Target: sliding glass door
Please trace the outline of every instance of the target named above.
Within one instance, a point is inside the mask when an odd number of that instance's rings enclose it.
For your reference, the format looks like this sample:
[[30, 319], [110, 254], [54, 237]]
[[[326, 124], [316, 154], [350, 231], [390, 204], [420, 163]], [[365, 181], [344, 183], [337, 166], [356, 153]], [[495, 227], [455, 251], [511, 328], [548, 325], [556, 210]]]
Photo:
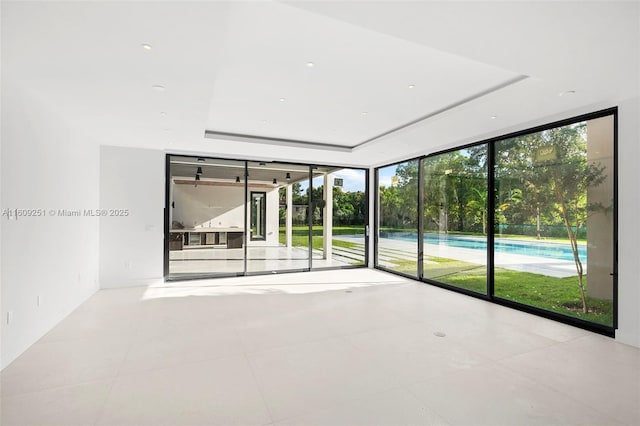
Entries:
[[169, 207], [168, 211], [169, 231], [168, 277], [194, 278], [212, 276], [230, 276], [242, 274], [244, 270], [244, 253], [243, 249], [245, 212], [244, 205], [244, 185], [245, 163], [241, 161], [219, 160], [181, 156], [171, 156], [168, 165]]
[[414, 277], [418, 277], [418, 187], [418, 178], [419, 160], [412, 160], [377, 169], [377, 215], [378, 219], [377, 234], [376, 265], [380, 267]]
[[180, 279], [303, 271], [314, 269], [366, 266], [368, 240], [366, 236], [367, 210], [367, 170], [359, 169], [275, 162], [244, 161], [185, 156], [167, 155], [167, 188], [165, 274], [168, 279]]
[[475, 147], [453, 151], [425, 158], [422, 162], [423, 178], [422, 183], [423, 205], [423, 277], [429, 279], [483, 294], [487, 291], [487, 168], [487, 145], [480, 145]]
[[422, 279], [431, 283], [609, 334], [615, 329], [616, 236], [615, 145], [616, 110], [607, 110], [520, 132], [483, 142], [376, 169], [377, 223], [376, 267]]
[[361, 266], [366, 264], [367, 256], [366, 248], [368, 240], [366, 236], [367, 222], [367, 174], [366, 170], [356, 169], [313, 166], [312, 171], [312, 205], [313, 269], [320, 269], [336, 267]]
[[609, 326], [613, 325], [614, 273], [614, 171], [613, 166], [614, 116], [609, 115], [498, 141], [495, 145], [496, 187], [495, 224], [495, 297]]
[[247, 244], [247, 273], [272, 273], [288, 271], [304, 271], [310, 268], [308, 197], [309, 179], [309, 166], [285, 163], [265, 162], [248, 162], [247, 201], [249, 208], [249, 238]]

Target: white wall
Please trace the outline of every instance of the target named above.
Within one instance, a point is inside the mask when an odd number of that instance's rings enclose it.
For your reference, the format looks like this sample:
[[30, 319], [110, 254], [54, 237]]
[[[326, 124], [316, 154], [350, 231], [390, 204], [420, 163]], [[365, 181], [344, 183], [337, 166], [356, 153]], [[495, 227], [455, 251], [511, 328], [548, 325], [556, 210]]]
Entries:
[[109, 211], [113, 209], [125, 209], [129, 213], [125, 216], [106, 216], [100, 218], [100, 288], [122, 287], [145, 284], [163, 279], [164, 241], [164, 221], [165, 155], [163, 151], [109, 146], [102, 146], [100, 150], [100, 208]]
[[616, 333], [616, 341], [640, 347], [640, 274], [638, 263], [640, 256], [640, 227], [638, 223], [638, 215], [640, 211], [640, 175], [638, 171], [640, 163], [640, 98], [637, 97], [619, 104], [618, 131], [618, 164], [619, 168], [618, 175], [619, 192], [618, 219], [619, 232], [618, 249], [619, 272], [618, 279], [618, 297], [619, 327]]
[[[171, 220], [181, 222], [185, 228], [200, 227], [235, 227], [243, 228], [244, 216], [244, 187], [233, 187], [206, 185], [194, 185], [174, 184], [172, 199], [176, 204], [172, 211]], [[266, 240], [247, 241], [249, 246], [278, 246], [279, 216], [279, 204], [278, 189], [270, 189], [262, 187], [253, 187], [249, 185], [249, 195], [252, 190], [266, 193]], [[250, 229], [250, 218], [248, 214], [247, 219], [247, 228]]]
[[243, 228], [244, 216], [244, 187], [238, 187], [203, 185], [174, 184], [172, 201], [176, 204], [172, 211], [172, 221], [179, 221], [185, 228], [202, 227], [230, 227], [235, 226]]
[[[98, 289], [98, 218], [83, 215], [85, 210], [98, 208], [99, 157], [98, 144], [86, 135], [78, 133], [76, 123], [70, 123], [57, 114], [56, 108], [36, 95], [3, 80], [2, 93], [1, 204], [1, 208], [44, 209], [45, 216], [7, 220], [6, 216], [2, 216], [1, 299], [1, 367], [6, 366]], [[58, 214], [59, 209], [83, 212], [80, 216], [63, 217]], [[12, 322], [7, 324], [7, 313], [12, 312]]]

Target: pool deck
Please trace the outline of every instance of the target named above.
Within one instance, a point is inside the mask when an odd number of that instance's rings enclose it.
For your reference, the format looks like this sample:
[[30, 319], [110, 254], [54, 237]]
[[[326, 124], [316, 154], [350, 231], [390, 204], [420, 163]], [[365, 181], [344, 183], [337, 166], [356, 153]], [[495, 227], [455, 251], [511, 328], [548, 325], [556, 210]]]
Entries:
[[[574, 262], [550, 258], [500, 252], [495, 252], [495, 261], [496, 267], [517, 271], [533, 273], [552, 277], [561, 278], [577, 275]], [[380, 266], [390, 267], [394, 266], [394, 260], [412, 260], [417, 258], [417, 242], [406, 241], [384, 238], [379, 238], [379, 246], [380, 250], [379, 259]], [[428, 263], [428, 257], [438, 257], [457, 260], [486, 266], [487, 262], [485, 250], [452, 247], [443, 245], [424, 244], [424, 253]], [[342, 239], [346, 241], [350, 241], [349, 237], [336, 236], [335, 239]], [[584, 273], [587, 274], [587, 264], [583, 262]]]

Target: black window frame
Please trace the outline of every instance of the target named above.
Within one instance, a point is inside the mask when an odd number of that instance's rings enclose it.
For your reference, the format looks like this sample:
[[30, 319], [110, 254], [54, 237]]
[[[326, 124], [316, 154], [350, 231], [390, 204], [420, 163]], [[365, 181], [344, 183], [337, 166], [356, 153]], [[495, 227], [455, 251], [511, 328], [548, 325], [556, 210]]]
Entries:
[[[374, 187], [372, 193], [374, 200], [374, 268], [473, 297], [574, 326], [611, 337], [615, 337], [615, 331], [618, 327], [618, 164], [618, 106], [567, 118], [486, 139], [383, 165], [374, 168]], [[495, 143], [506, 139], [515, 138], [606, 116], [613, 116], [613, 251], [612, 255], [613, 301], [613, 324], [610, 326], [593, 322], [501, 298], [495, 296], [495, 279], [494, 275], [495, 263], [494, 246], [495, 202]], [[487, 221], [489, 228], [487, 235], [487, 293], [483, 294], [429, 279], [423, 277], [423, 241], [419, 239], [417, 276], [392, 270], [379, 264], [378, 252], [379, 246], [379, 170], [384, 168], [414, 160], [419, 160], [419, 184], [417, 204], [419, 212], [424, 204], [422, 174], [422, 164], [425, 159], [447, 153], [478, 146], [487, 144], [488, 166], [488, 192], [494, 196], [488, 196]], [[424, 227], [418, 213], [419, 228], [418, 232], [419, 238], [423, 237]]]

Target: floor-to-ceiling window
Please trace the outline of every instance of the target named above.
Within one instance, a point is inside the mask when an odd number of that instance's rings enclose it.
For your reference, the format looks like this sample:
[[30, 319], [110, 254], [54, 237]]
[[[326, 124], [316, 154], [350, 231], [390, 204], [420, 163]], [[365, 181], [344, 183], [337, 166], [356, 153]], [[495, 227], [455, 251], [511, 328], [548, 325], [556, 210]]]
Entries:
[[502, 140], [495, 142], [495, 185], [496, 191], [494, 256], [495, 296], [507, 300], [613, 327], [614, 219], [614, 115], [607, 115]]
[[264, 229], [260, 238], [251, 234], [251, 241], [247, 248], [247, 273], [269, 273], [289, 271], [302, 271], [310, 269], [308, 198], [306, 194], [309, 185], [309, 166], [305, 165], [273, 162], [247, 162], [249, 202], [253, 202], [253, 194], [260, 192], [264, 195], [263, 203], [264, 211], [262, 218], [264, 222]]
[[381, 268], [416, 277], [418, 276], [418, 178], [419, 160], [412, 160], [377, 169], [376, 173], [377, 191], [377, 236], [376, 265]]
[[245, 211], [244, 207], [245, 191], [244, 179], [245, 171], [245, 161], [238, 161], [182, 156], [170, 156], [168, 164], [168, 195], [169, 199], [168, 216], [169, 245], [168, 249], [168, 276], [173, 277], [193, 278], [208, 276], [232, 276], [244, 272], [244, 233]]
[[367, 170], [275, 162], [258, 162], [169, 155], [167, 159], [167, 235], [165, 259], [165, 274], [168, 279], [196, 278], [299, 271], [307, 271], [311, 269], [361, 266], [366, 264], [367, 242], [365, 235], [367, 219]]
[[367, 238], [366, 234], [367, 224], [367, 171], [362, 169], [325, 167], [315, 167], [311, 169], [313, 175], [312, 202], [313, 264], [314, 269], [318, 269], [339, 266], [352, 266], [365, 265], [367, 258]]
[[423, 230], [423, 278], [444, 283], [486, 295], [487, 285], [487, 190], [487, 144], [474, 147], [451, 151], [422, 159]]
[[[376, 169], [378, 211], [376, 253], [376, 267], [421, 278], [426, 281], [480, 296], [494, 301], [610, 334], [615, 330], [616, 266], [615, 132], [616, 110], [610, 109], [463, 147]], [[420, 220], [416, 222], [415, 211], [422, 209]]]

